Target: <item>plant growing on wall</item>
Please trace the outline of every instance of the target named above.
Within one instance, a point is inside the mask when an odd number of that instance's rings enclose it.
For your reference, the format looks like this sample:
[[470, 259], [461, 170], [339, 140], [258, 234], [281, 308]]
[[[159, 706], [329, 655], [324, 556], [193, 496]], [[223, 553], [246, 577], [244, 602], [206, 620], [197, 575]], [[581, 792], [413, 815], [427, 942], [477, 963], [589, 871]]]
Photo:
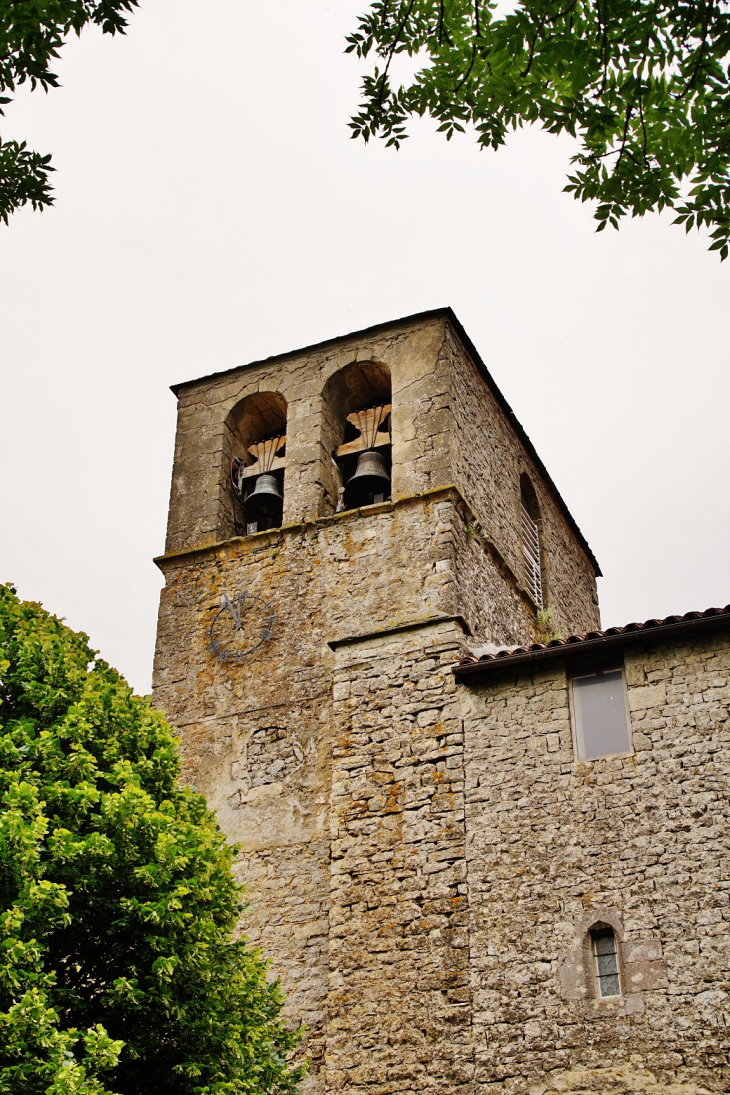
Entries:
[[538, 610], [536, 614], [536, 628], [539, 642], [547, 644], [555, 640], [563, 640], [563, 633], [554, 629], [552, 620], [554, 609], [552, 605], [548, 607]]
[[232, 877], [233, 853], [201, 796], [180, 786], [177, 742], [169, 725], [89, 648], [86, 636], [74, 633], [37, 605], [20, 601], [11, 587], [0, 585], [0, 1078], [1, 1095], [192, 1095], [281, 1093], [293, 1090], [301, 1073], [286, 1063], [299, 1034], [286, 1032], [280, 1021], [282, 996], [276, 983], [266, 982], [266, 964], [244, 939], [231, 937], [241, 912], [241, 890]]
[[[482, 147], [499, 148], [510, 130], [535, 122], [552, 133], [566, 132], [580, 141], [566, 189], [579, 199], [595, 201], [599, 230], [625, 216], [673, 207], [684, 227], [708, 225], [714, 249], [727, 258], [730, 228], [730, 7], [720, 0], [525, 0], [496, 15], [497, 4], [475, 0], [374, 0], [348, 40], [348, 50], [378, 58], [373, 72], [364, 79], [362, 108], [352, 122], [353, 136], [380, 136], [396, 148], [406, 136], [410, 117], [430, 115], [448, 139], [471, 124]], [[416, 74], [399, 83], [393, 61], [401, 53], [417, 58]]]

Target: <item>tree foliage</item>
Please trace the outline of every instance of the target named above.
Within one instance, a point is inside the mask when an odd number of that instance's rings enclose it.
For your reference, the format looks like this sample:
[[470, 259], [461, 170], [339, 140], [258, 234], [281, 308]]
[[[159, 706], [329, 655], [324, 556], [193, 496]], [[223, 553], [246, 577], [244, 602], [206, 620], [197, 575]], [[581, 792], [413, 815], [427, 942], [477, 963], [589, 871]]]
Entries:
[[[352, 121], [353, 136], [380, 136], [396, 148], [405, 137], [409, 117], [431, 115], [448, 138], [472, 125], [482, 147], [499, 148], [511, 128], [537, 122], [552, 133], [567, 132], [581, 141], [566, 189], [582, 200], [595, 200], [599, 230], [627, 215], [673, 207], [686, 229], [706, 224], [723, 260], [727, 256], [730, 237], [730, 4], [722, 0], [523, 0], [508, 14], [496, 15], [496, 4], [473, 0], [374, 0], [348, 41], [348, 51], [378, 58], [373, 73], [364, 79], [362, 109]], [[395, 83], [390, 72], [394, 57], [405, 52], [423, 65], [410, 81]]]
[[283, 999], [276, 984], [266, 982], [266, 965], [243, 938], [231, 938], [241, 910], [241, 892], [231, 873], [233, 855], [200, 796], [180, 786], [177, 744], [169, 725], [89, 648], [86, 636], [74, 633], [36, 605], [19, 601], [11, 587], [0, 586], [0, 1094], [5, 1095], [224, 1095], [292, 1092], [301, 1074], [285, 1062], [299, 1035], [284, 1031], [279, 1018]]
[[[124, 33], [127, 22], [125, 15], [137, 6], [139, 0], [0, 0], [0, 116], [4, 113], [1, 108], [13, 101], [5, 94], [28, 81], [33, 89], [39, 86], [46, 90], [59, 85], [58, 77], [50, 68], [66, 37], [74, 30], [78, 35], [87, 23], [97, 24], [106, 33]], [[54, 170], [50, 165], [50, 156], [28, 150], [25, 142], [0, 141], [0, 218], [7, 223], [10, 214], [28, 202], [36, 209], [53, 203], [50, 173]]]

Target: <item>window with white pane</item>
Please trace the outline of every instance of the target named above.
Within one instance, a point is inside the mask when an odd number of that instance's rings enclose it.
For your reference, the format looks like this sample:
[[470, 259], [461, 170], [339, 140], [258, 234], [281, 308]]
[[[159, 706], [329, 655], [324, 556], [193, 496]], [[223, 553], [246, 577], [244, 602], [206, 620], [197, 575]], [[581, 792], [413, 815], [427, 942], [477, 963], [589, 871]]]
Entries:
[[574, 743], [578, 759], [589, 760], [607, 756], [632, 753], [632, 749], [624, 673], [621, 667], [615, 666], [573, 675], [571, 682], [571, 707], [573, 719]]
[[597, 997], [601, 998], [621, 996], [621, 986], [617, 940], [613, 929], [607, 925], [598, 925], [590, 931], [593, 968]]

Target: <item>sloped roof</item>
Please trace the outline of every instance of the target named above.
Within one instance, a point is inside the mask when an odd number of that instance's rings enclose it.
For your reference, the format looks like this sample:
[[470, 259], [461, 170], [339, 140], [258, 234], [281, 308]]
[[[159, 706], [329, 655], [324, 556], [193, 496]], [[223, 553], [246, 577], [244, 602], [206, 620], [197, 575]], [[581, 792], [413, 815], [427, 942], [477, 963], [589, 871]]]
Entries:
[[621, 627], [615, 627], [554, 640], [546, 644], [539, 643], [502, 650], [496, 653], [465, 657], [452, 668], [456, 677], [464, 677], [487, 672], [500, 668], [538, 660], [542, 661], [558, 657], [564, 658], [598, 653], [607, 648], [617, 648], [643, 638], [658, 638], [718, 624], [730, 625], [730, 604], [722, 608], [710, 608], [704, 611], [694, 611], [681, 615], [668, 616], [662, 619], [651, 619], [644, 622], [633, 622]]

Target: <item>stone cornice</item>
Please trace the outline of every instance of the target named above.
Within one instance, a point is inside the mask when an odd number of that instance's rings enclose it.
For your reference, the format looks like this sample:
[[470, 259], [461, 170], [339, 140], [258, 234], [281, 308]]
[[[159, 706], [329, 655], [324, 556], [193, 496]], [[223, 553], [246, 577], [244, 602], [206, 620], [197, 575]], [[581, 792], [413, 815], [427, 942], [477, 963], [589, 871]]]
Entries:
[[444, 486], [365, 507], [344, 512], [287, 524], [275, 529], [259, 532], [246, 536], [239, 536], [162, 555], [154, 558], [154, 562], [164, 573], [166, 568], [176, 565], [184, 565], [189, 562], [212, 555], [230, 555], [240, 545], [250, 546], [253, 552], [277, 544], [290, 535], [301, 535], [340, 524], [350, 523], [375, 514], [391, 512], [401, 508], [447, 499], [460, 502], [469, 509], [458, 488], [452, 484]]
[[164, 575], [172, 569], [212, 558], [221, 559], [232, 558], [243, 547], [254, 553], [279, 545], [290, 535], [314, 534], [320, 530], [340, 524], [348, 524], [370, 516], [443, 500], [451, 500], [460, 511], [465, 526], [491, 558], [501, 574], [534, 614], [538, 608], [511, 566], [493, 540], [484, 534], [471, 507], [455, 484], [448, 484], [430, 490], [400, 497], [390, 501], [317, 518], [286, 524], [276, 529], [260, 532], [247, 536], [239, 536], [205, 545], [198, 545], [179, 551], [166, 553], [153, 559]]

